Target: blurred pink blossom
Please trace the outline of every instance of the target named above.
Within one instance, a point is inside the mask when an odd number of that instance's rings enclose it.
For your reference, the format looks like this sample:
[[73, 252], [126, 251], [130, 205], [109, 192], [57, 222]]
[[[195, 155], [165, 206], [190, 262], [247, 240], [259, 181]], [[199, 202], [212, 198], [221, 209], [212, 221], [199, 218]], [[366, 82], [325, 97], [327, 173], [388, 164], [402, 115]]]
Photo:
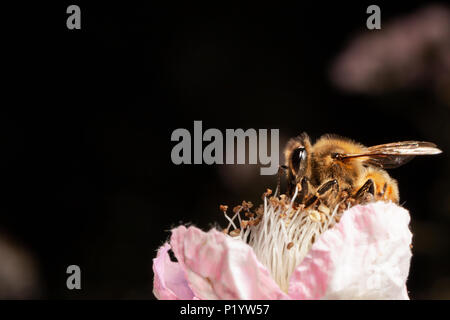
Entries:
[[378, 93], [391, 89], [408, 87], [418, 85], [430, 85], [438, 91], [450, 90], [450, 10], [444, 6], [432, 5], [407, 16], [399, 18], [382, 26], [381, 30], [373, 31], [368, 31], [354, 39], [346, 49], [336, 59], [331, 71], [331, 79], [340, 88], [349, 91], [368, 93]]
[[32, 299], [39, 298], [41, 294], [40, 285], [40, 281], [38, 263], [36, 259], [31, 252], [24, 247], [21, 243], [6, 234], [2, 231], [0, 234], [0, 300], [8, 299]]
[[[322, 233], [312, 245], [300, 263], [295, 265], [289, 279], [288, 286], [284, 288], [273, 277], [270, 270], [274, 270], [274, 264], [282, 264], [286, 262], [282, 259], [276, 259], [277, 253], [268, 265], [264, 265], [257, 257], [256, 249], [238, 237], [232, 237], [215, 229], [205, 232], [195, 227], [180, 226], [172, 230], [171, 240], [160, 248], [153, 262], [154, 280], [154, 295], [160, 299], [305, 299], [408, 299], [406, 284], [411, 256], [410, 246], [412, 237], [409, 227], [409, 213], [403, 208], [391, 203], [378, 202], [362, 206], [356, 206], [344, 212], [339, 222]], [[270, 241], [271, 233], [265, 230], [259, 241]], [[177, 261], [171, 261], [168, 253], [171, 248]], [[285, 252], [292, 255], [297, 253], [293, 250]], [[270, 251], [276, 251], [278, 247], [274, 245]], [[282, 270], [290, 270], [287, 266]]]

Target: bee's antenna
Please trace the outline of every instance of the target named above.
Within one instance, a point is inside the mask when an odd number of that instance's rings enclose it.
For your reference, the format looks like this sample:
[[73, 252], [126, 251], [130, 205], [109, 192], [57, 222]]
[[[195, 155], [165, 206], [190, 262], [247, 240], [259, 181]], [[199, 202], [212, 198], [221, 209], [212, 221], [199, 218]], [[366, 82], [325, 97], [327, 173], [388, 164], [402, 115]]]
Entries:
[[278, 169], [277, 178], [277, 185], [276, 190], [274, 196], [277, 196], [279, 192], [281, 195], [281, 177], [284, 173], [286, 169], [287, 171], [287, 166], [283, 165], [280, 165]]

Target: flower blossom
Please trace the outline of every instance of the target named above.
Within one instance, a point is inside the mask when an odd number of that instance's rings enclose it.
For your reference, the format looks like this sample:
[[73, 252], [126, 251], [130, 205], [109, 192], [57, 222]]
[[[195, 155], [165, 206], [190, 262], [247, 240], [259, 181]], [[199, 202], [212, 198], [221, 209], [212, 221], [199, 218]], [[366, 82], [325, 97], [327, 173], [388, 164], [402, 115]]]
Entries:
[[439, 92], [448, 94], [450, 82], [450, 9], [442, 5], [430, 5], [406, 16], [400, 17], [383, 25], [381, 30], [365, 32], [355, 37], [334, 62], [331, 71], [331, 80], [340, 88], [347, 91], [372, 94], [380, 93], [395, 89], [400, 89], [424, 85], [433, 87]]
[[[247, 300], [284, 299], [408, 299], [406, 284], [410, 264], [412, 235], [409, 229], [410, 216], [407, 210], [391, 202], [374, 202], [349, 208], [339, 214], [337, 209], [331, 211], [320, 207], [316, 210], [307, 210], [295, 207], [293, 200], [264, 197], [264, 205], [256, 214], [250, 213], [248, 202], [236, 207], [232, 218], [225, 216], [230, 222], [226, 231], [233, 227], [233, 232], [223, 232], [213, 228], [205, 232], [193, 226], [180, 226], [172, 230], [170, 240], [160, 247], [153, 262], [154, 280], [153, 292], [158, 299], [243, 299]], [[247, 211], [248, 220], [242, 220], [240, 214]], [[234, 223], [238, 220], [240, 227]]]

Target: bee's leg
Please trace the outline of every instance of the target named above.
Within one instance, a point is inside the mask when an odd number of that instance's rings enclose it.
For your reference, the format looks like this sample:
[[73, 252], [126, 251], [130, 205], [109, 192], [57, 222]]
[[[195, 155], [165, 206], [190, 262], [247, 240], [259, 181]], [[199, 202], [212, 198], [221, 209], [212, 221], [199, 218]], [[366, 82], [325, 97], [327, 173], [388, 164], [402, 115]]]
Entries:
[[307, 208], [314, 204], [318, 199], [319, 198], [315, 195], [314, 195], [305, 202], [305, 208]]
[[358, 203], [371, 201], [370, 200], [374, 198], [373, 197], [375, 193], [375, 187], [374, 183], [372, 179], [368, 179], [364, 184], [355, 194], [354, 198]]
[[[289, 170], [287, 176], [287, 182], [286, 180], [287, 186], [286, 184], [287, 190], [287, 195], [292, 198], [293, 194], [294, 196], [296, 185], [296, 178]], [[284, 166], [282, 166], [282, 169], [284, 169]]]
[[333, 188], [337, 191], [339, 190], [339, 186], [337, 181], [338, 180], [334, 179], [326, 182], [320, 186], [315, 195], [310, 198], [306, 201], [305, 206], [306, 208], [314, 204], [318, 199], [323, 197], [325, 196], [327, 192]]
[[297, 196], [297, 201], [300, 203], [304, 203], [305, 198], [306, 198], [309, 193], [309, 180], [307, 177], [303, 177], [300, 182], [300, 190]]
[[330, 208], [334, 208], [338, 200], [340, 193], [340, 187], [338, 181], [336, 179], [328, 181], [326, 184], [323, 185], [323, 189], [318, 191], [320, 201]]
[[328, 181], [321, 186], [318, 190], [317, 192], [320, 197], [324, 196], [327, 192], [333, 188], [335, 191], [339, 191], [339, 185], [336, 179], [334, 179], [329, 181]]

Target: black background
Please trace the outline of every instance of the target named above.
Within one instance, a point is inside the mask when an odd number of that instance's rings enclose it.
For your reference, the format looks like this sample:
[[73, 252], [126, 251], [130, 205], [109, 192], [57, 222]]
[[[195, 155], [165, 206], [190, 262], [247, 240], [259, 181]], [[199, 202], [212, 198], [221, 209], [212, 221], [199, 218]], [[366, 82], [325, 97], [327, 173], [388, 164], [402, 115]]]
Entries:
[[[168, 237], [170, 228], [182, 222], [191, 222], [205, 229], [217, 222], [224, 224], [218, 209], [219, 204], [235, 205], [246, 199], [256, 203], [266, 187], [275, 187], [276, 176], [259, 176], [259, 166], [173, 165], [169, 154], [174, 144], [169, 140], [173, 130], [184, 127], [193, 132], [193, 120], [203, 120], [203, 128], [280, 128], [281, 148], [288, 138], [304, 131], [317, 138], [324, 133], [338, 133], [368, 145], [411, 139], [434, 141], [444, 151], [443, 155], [418, 159], [390, 173], [399, 181], [402, 204], [411, 211], [415, 247], [408, 284], [411, 298], [449, 298], [450, 269], [448, 229], [450, 225], [448, 180], [449, 174], [449, 108], [426, 90], [404, 90], [376, 96], [343, 93], [333, 86], [328, 75], [332, 61], [357, 33], [366, 32], [366, 8], [370, 3], [348, 5], [317, 2], [296, 5], [254, 4], [249, 5], [174, 3], [91, 3], [78, 1], [47, 5], [21, 6], [6, 12], [7, 30], [4, 40], [5, 95], [1, 115], [0, 135], [3, 154], [0, 161], [2, 194], [0, 217], [0, 230], [31, 251], [39, 265], [42, 298], [60, 298], [115, 299], [152, 298], [152, 261], [157, 249]], [[380, 4], [383, 21], [412, 12], [424, 4], [414, 1], [399, 4]], [[66, 287], [66, 267], [75, 263], [82, 268], [82, 291], [69, 291]], [[69, 4], [80, 4], [82, 15], [82, 30], [67, 30], [66, 9]]]

